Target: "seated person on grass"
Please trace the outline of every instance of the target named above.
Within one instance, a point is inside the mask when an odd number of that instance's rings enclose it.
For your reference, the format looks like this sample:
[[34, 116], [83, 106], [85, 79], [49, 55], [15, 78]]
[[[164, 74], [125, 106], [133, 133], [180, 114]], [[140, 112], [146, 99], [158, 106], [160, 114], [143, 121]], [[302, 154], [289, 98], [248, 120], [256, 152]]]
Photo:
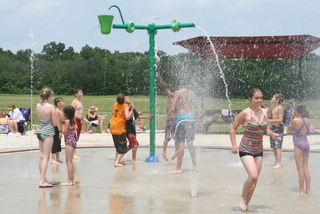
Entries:
[[8, 106], [8, 110], [10, 110], [9, 115], [10, 116], [9, 121], [10, 119], [13, 123], [12, 122], [15, 131], [18, 132], [18, 124], [19, 122], [23, 122], [25, 120], [19, 108], [15, 108], [17, 107], [13, 104], [11, 104]]
[[88, 113], [87, 118], [90, 123], [90, 125], [94, 124], [98, 125], [100, 129], [100, 133], [105, 133], [103, 129], [103, 125], [104, 121], [106, 118], [106, 116], [100, 116], [97, 114], [98, 108], [94, 106], [91, 106]]
[[7, 118], [7, 113], [4, 111], [0, 111], [1, 116], [0, 121], [0, 134], [8, 134], [9, 132], [16, 133], [16, 132], [13, 127], [13, 121], [11, 120], [9, 120], [8, 116]]

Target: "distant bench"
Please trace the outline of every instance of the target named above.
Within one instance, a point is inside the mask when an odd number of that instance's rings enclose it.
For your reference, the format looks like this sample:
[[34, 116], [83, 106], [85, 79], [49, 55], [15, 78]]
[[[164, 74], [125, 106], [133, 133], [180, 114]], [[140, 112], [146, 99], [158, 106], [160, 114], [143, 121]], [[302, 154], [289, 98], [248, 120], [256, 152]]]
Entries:
[[237, 116], [242, 110], [231, 110], [231, 115], [229, 109], [223, 109], [221, 110], [203, 110], [203, 128], [206, 133], [207, 133], [209, 129], [212, 124], [230, 124], [234, 121]]

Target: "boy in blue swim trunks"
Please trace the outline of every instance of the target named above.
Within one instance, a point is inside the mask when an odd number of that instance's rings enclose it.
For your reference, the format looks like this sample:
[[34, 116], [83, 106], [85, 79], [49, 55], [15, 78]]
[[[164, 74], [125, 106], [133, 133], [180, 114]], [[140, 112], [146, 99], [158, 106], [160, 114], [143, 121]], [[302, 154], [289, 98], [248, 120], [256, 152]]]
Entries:
[[195, 125], [195, 117], [194, 113], [199, 112], [197, 103], [197, 98], [196, 94], [185, 85], [185, 81], [181, 81], [182, 90], [175, 91], [173, 101], [170, 107], [169, 111], [176, 112], [177, 114], [176, 125], [176, 129], [174, 137], [177, 155], [177, 165], [175, 170], [168, 172], [174, 174], [181, 174], [182, 172], [181, 165], [182, 167], [182, 161], [184, 154], [184, 147], [186, 142], [189, 150], [192, 161], [193, 167], [193, 171], [198, 171], [197, 165], [196, 154], [193, 144], [195, 137], [194, 129]]
[[[163, 128], [165, 128], [165, 138], [163, 144], [163, 150], [162, 155], [165, 161], [169, 161], [168, 160], [166, 153], [167, 146], [169, 141], [172, 139], [175, 132], [176, 120], [176, 113], [175, 111], [171, 111], [169, 110], [172, 103], [173, 102], [174, 92], [172, 92], [167, 88], [166, 84], [159, 73], [157, 71], [156, 75], [160, 82], [167, 96], [167, 100], [166, 119], [163, 124]], [[177, 152], [175, 152], [174, 157], [173, 155], [172, 160], [176, 158]]]

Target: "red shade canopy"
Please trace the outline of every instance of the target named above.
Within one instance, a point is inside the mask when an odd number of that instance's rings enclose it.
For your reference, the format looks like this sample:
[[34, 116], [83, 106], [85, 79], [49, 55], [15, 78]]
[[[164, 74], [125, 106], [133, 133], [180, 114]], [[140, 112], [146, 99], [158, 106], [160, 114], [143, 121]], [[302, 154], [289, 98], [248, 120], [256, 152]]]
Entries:
[[319, 47], [320, 47], [320, 38], [309, 35], [291, 35], [287, 36], [249, 36], [227, 37], [210, 37], [200, 36], [172, 43], [175, 45], [180, 45], [184, 47], [202, 58], [216, 58], [209, 41], [209, 37], [214, 46], [214, 47], [219, 58], [229, 58], [252, 59], [262, 58], [267, 59], [298, 59], [308, 54]]

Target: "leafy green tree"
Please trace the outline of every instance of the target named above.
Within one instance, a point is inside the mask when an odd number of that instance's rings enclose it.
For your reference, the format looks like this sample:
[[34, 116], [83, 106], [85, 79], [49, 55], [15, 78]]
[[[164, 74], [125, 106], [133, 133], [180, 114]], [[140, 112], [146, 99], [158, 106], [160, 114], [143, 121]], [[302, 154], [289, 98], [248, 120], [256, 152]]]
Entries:
[[59, 59], [63, 52], [64, 52], [65, 48], [65, 44], [59, 42], [58, 44], [55, 42], [51, 42], [45, 45], [44, 46], [42, 52], [47, 60]]
[[[85, 45], [78, 54], [71, 46], [66, 49], [63, 43], [50, 42], [44, 46], [40, 54], [34, 53], [33, 70], [30, 61], [31, 49], [20, 50], [15, 54], [0, 48], [0, 93], [30, 93], [32, 84], [34, 93], [38, 93], [44, 85], [50, 87], [58, 94], [71, 94], [75, 88], [82, 88], [87, 95], [114, 95], [121, 92], [130, 95], [149, 95], [149, 52], [122, 52], [116, 51], [112, 53], [108, 50]], [[161, 60], [155, 64], [157, 71], [161, 73], [169, 89], [173, 91], [179, 89], [181, 79], [187, 80], [194, 91], [201, 97], [219, 97], [223, 98], [227, 95], [231, 98], [246, 98], [249, 88], [257, 87], [262, 89], [267, 100], [275, 93], [280, 92], [284, 94], [286, 98], [299, 98], [299, 60], [245, 59], [236, 60], [230, 59], [202, 59], [190, 52], [173, 55], [168, 55], [160, 49], [157, 53]], [[318, 55], [311, 53], [303, 59], [303, 80], [302, 89], [303, 99], [319, 99], [320, 79], [319, 75], [320, 59]], [[160, 84], [156, 79], [157, 93], [162, 94], [164, 93]]]

